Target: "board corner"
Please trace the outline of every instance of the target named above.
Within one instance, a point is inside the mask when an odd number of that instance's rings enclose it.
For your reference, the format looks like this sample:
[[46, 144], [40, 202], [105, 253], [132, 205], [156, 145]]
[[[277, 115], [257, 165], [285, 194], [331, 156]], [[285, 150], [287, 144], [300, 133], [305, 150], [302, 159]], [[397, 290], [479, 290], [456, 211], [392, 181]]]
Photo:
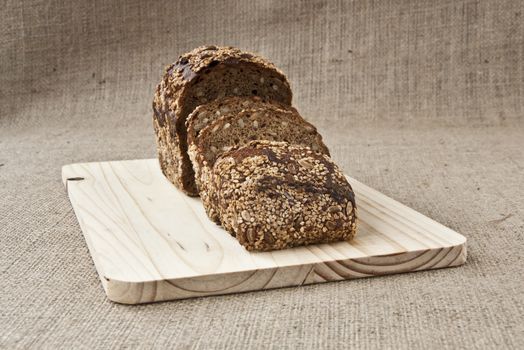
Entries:
[[143, 290], [143, 283], [139, 282], [133, 282], [121, 281], [113, 279], [108, 278], [104, 276], [100, 278], [102, 278], [105, 283], [104, 289], [107, 297], [112, 302], [125, 305], [134, 305], [146, 302], [140, 300], [140, 295], [139, 290]]

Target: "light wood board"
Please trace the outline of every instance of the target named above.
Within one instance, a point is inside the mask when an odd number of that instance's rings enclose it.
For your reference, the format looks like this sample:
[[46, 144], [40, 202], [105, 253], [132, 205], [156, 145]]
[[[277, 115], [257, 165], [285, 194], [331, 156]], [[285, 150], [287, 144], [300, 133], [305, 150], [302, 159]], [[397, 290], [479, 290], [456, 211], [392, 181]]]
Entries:
[[104, 289], [109, 299], [119, 303], [134, 304], [220, 294], [225, 294], [315, 283], [457, 266], [466, 262], [466, 241], [465, 237], [357, 181], [347, 177], [355, 192], [359, 218], [357, 238], [353, 241], [308, 246], [279, 251], [255, 253], [246, 251], [232, 236], [208, 219], [199, 199], [187, 197], [164, 178], [155, 159], [75, 164], [63, 166], [62, 177]]

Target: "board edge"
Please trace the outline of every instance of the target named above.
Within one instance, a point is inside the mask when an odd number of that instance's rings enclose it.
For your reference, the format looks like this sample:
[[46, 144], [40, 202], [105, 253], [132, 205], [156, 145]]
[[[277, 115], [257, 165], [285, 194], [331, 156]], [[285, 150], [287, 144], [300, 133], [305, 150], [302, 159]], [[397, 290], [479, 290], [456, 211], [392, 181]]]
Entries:
[[[275, 274], [281, 270], [297, 270], [306, 266], [310, 266], [312, 270], [318, 267], [324, 267], [333, 264], [346, 264], [349, 262], [357, 262], [363, 259], [385, 259], [393, 257], [401, 258], [404, 255], [418, 255], [424, 253], [429, 253], [448, 249], [449, 251], [458, 250], [457, 256], [448, 264], [440, 266], [438, 264], [426, 268], [405, 270], [401, 269], [388, 272], [382, 272], [374, 274], [364, 274], [360, 276], [343, 277], [332, 279], [319, 280], [310, 282], [305, 279], [300, 283], [294, 283], [292, 282], [281, 285], [261, 288], [249, 288], [241, 290], [237, 290], [226, 288], [222, 291], [215, 292], [195, 291], [194, 295], [186, 296], [158, 297], [155, 295], [152, 297], [144, 297], [144, 294], [155, 294], [155, 292], [161, 284], [176, 285], [186, 280], [194, 280], [194, 277], [187, 277], [171, 279], [161, 279], [142, 282], [126, 281], [111, 279], [99, 274], [102, 281], [107, 298], [111, 301], [119, 304], [130, 305], [135, 305], [175, 300], [179, 300], [202, 297], [224, 295], [248, 292], [253, 292], [281, 288], [296, 287], [305, 285], [348, 280], [380, 276], [394, 275], [404, 273], [420, 272], [425, 271], [455, 267], [465, 264], [467, 260], [467, 240], [463, 243], [440, 248], [382, 255], [377, 255], [364, 258], [346, 259], [339, 260], [335, 259], [304, 265], [300, 264], [274, 268], [263, 268], [217, 274], [211, 274], [198, 276], [199, 281], [208, 278], [226, 278], [230, 276], [242, 274], [255, 274], [260, 273]], [[133, 295], [127, 291], [140, 291], [140, 296]]]

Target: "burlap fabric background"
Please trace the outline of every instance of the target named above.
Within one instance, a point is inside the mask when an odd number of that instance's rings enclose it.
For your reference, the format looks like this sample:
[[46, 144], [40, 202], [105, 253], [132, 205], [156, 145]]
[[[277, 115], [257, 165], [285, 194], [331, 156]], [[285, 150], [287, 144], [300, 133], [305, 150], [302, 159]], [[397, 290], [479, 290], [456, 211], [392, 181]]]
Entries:
[[[7, 1], [0, 4], [0, 284], [0, 348], [326, 348], [516, 348], [524, 342], [523, 221], [524, 213], [524, 3], [520, 1], [377, 1], [289, 2], [278, 0], [243, 2], [199, 1], [184, 2], [112, 1]], [[288, 74], [294, 89], [296, 106], [309, 119], [318, 125], [339, 164], [351, 175], [460, 232], [468, 237], [469, 257], [465, 267], [270, 291], [137, 306], [122, 306], [106, 300], [60, 178], [61, 165], [76, 162], [155, 157], [150, 107], [153, 90], [163, 67], [183, 52], [203, 43], [228, 44], [259, 52], [275, 61]]]

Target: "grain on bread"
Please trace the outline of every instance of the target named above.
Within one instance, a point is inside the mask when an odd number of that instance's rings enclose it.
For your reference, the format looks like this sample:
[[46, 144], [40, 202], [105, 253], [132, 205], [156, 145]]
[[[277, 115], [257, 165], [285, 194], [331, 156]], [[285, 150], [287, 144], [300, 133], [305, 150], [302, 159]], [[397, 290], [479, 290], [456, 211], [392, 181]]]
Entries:
[[353, 190], [341, 171], [327, 155], [312, 150], [308, 147], [273, 141], [254, 141], [242, 147], [222, 154], [214, 165], [210, 184], [217, 195], [217, 205], [220, 209], [220, 219], [224, 227], [248, 250], [266, 251], [316, 243], [325, 243], [352, 239], [356, 233], [356, 208]]
[[252, 109], [283, 110], [294, 112], [298, 114], [298, 112], [294, 107], [272, 100], [265, 100], [258, 96], [227, 96], [229, 97], [220, 98], [199, 106], [195, 108], [193, 112], [187, 117], [186, 124], [188, 145], [194, 143], [201, 130], [222, 116], [239, 113], [243, 110]]

